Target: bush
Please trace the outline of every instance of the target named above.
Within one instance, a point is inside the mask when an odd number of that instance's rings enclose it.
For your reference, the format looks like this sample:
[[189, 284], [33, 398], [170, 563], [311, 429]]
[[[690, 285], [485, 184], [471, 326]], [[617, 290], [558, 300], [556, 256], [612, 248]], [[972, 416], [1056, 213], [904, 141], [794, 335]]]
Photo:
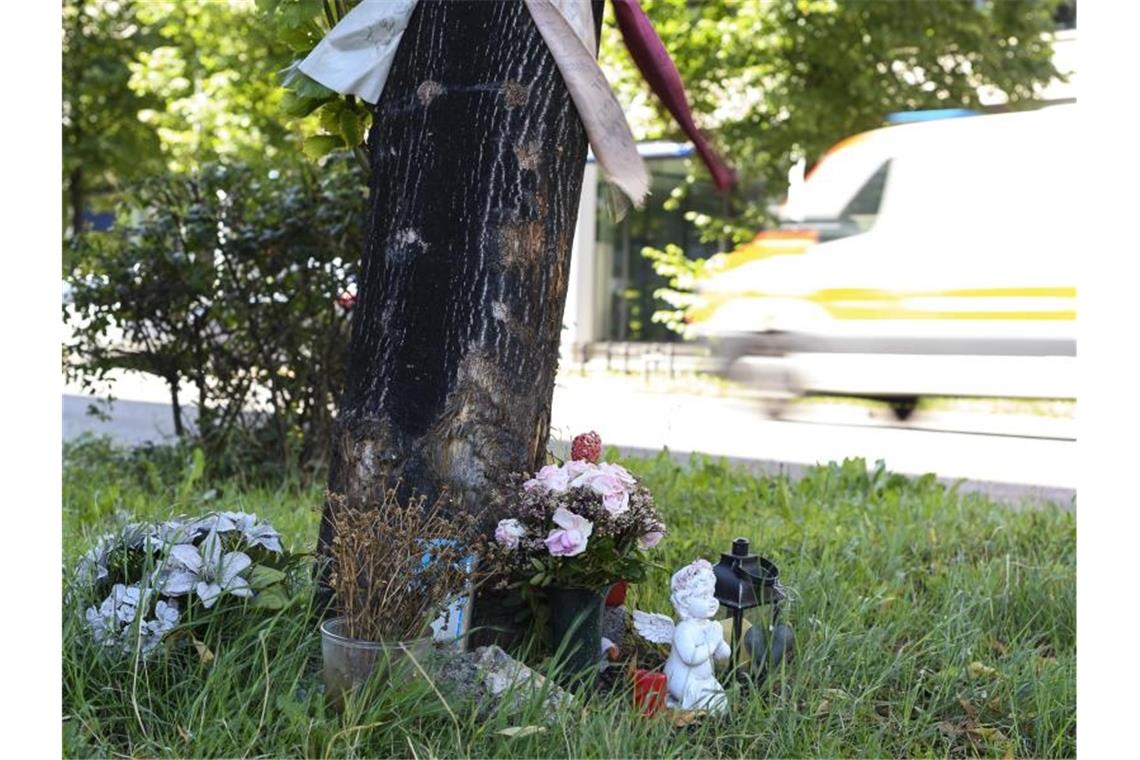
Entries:
[[63, 316], [72, 334], [65, 353], [65, 371], [96, 393], [111, 369], [139, 370], [162, 378], [172, 390], [172, 404], [178, 408], [182, 384], [193, 387], [199, 412], [195, 431], [176, 414], [176, 433], [196, 436], [216, 474], [253, 471], [256, 477], [276, 474], [283, 468], [318, 471], [327, 460], [335, 405], [342, 391], [356, 266], [363, 243], [361, 224], [367, 196], [360, 167], [352, 160], [339, 160], [322, 167], [319, 178], [307, 168], [260, 171], [246, 166], [214, 165], [191, 177], [152, 179], [124, 195], [115, 227], [109, 232], [88, 232], [75, 240], [67, 256], [69, 293]]

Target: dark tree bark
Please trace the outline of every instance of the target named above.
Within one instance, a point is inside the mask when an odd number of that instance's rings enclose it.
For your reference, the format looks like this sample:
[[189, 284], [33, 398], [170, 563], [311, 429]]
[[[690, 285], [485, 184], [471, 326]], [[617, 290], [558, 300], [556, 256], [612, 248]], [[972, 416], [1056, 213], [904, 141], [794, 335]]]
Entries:
[[83, 182], [83, 170], [77, 167], [70, 173], [68, 183], [68, 194], [71, 217], [71, 233], [74, 238], [82, 233], [84, 225], [83, 221], [85, 197]]
[[179, 387], [180, 379], [178, 375], [167, 378], [168, 386], [170, 391], [174, 430], [176, 437], [180, 439], [184, 437], [184, 428], [183, 424], [179, 393]]
[[[561, 76], [524, 3], [508, 2], [421, 2], [412, 15], [375, 114], [369, 140], [372, 155], [370, 212], [352, 333], [346, 391], [336, 425], [330, 491], [360, 495], [379, 478], [400, 479], [403, 489], [433, 498], [446, 488], [459, 510], [480, 511], [489, 487], [511, 472], [534, 471], [544, 460], [571, 250], [587, 148], [586, 134]], [[320, 549], [332, 538], [327, 509], [320, 530]], [[594, 2], [595, 27], [600, 26], [600, 2]]]

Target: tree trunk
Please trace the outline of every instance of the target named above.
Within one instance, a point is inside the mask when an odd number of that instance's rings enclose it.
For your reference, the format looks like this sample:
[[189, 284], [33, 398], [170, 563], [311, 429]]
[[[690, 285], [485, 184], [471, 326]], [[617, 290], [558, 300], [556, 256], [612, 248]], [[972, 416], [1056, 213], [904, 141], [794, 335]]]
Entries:
[[85, 196], [83, 182], [83, 170], [77, 166], [69, 175], [68, 188], [68, 194], [71, 217], [71, 233], [73, 238], [78, 236], [83, 232], [83, 225]]
[[177, 439], [182, 439], [184, 436], [184, 428], [182, 418], [182, 413], [179, 394], [179, 386], [180, 380], [179, 376], [167, 377], [168, 386], [170, 391], [174, 430]]
[[[561, 76], [524, 3], [508, 2], [421, 2], [412, 15], [375, 114], [368, 142], [372, 156], [370, 213], [353, 323], [345, 393], [336, 426], [329, 490], [349, 495], [362, 494], [380, 478], [400, 480], [403, 491], [434, 497], [446, 489], [458, 509], [479, 512], [489, 487], [511, 472], [534, 471], [544, 462], [573, 236], [587, 150], [586, 134]], [[332, 535], [326, 506], [318, 547], [323, 551]], [[594, 2], [595, 28], [600, 26], [601, 2]]]

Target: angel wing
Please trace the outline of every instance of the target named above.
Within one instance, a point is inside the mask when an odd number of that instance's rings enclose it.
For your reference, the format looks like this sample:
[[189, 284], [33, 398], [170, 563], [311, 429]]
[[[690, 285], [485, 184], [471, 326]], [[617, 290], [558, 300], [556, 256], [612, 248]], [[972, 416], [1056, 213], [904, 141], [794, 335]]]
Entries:
[[633, 613], [633, 623], [636, 630], [642, 637], [651, 642], [659, 644], [668, 644], [672, 642], [675, 625], [672, 619], [666, 615], [655, 613], [646, 613], [635, 609]]

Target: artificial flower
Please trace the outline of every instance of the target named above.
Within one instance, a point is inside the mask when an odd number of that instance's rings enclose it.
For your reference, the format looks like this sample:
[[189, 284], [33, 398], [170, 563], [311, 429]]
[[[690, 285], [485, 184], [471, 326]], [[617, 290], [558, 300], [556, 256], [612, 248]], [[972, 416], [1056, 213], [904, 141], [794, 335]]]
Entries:
[[515, 519], [505, 519], [498, 522], [495, 532], [495, 539], [499, 544], [508, 549], [513, 550], [517, 548], [519, 541], [526, 533], [525, 528]]
[[251, 597], [253, 593], [247, 580], [240, 575], [253, 563], [246, 553], [234, 551], [223, 554], [221, 540], [217, 532], [212, 531], [199, 547], [187, 544], [176, 545], [171, 550], [171, 558], [175, 564], [165, 575], [161, 582], [162, 594], [175, 596], [195, 591], [205, 607], [209, 609], [221, 594], [226, 593], [241, 597]]
[[557, 492], [564, 492], [569, 486], [569, 480], [567, 472], [557, 465], [550, 464], [542, 467], [533, 479], [527, 481], [522, 485], [526, 491], [536, 487], [541, 487], [548, 491]]
[[279, 533], [266, 522], [260, 520], [254, 515], [242, 512], [224, 512], [220, 514], [229, 520], [236, 530], [240, 531], [247, 545], [251, 548], [260, 546], [277, 553], [284, 552]]
[[553, 516], [553, 520], [562, 530], [553, 530], [544, 541], [551, 555], [572, 557], [580, 554], [586, 550], [588, 539], [593, 529], [593, 523], [587, 519], [568, 510], [564, 507], [558, 507]]
[[656, 547], [664, 536], [664, 532], [655, 530], [646, 533], [640, 537], [638, 541], [640, 548], [647, 550]]

